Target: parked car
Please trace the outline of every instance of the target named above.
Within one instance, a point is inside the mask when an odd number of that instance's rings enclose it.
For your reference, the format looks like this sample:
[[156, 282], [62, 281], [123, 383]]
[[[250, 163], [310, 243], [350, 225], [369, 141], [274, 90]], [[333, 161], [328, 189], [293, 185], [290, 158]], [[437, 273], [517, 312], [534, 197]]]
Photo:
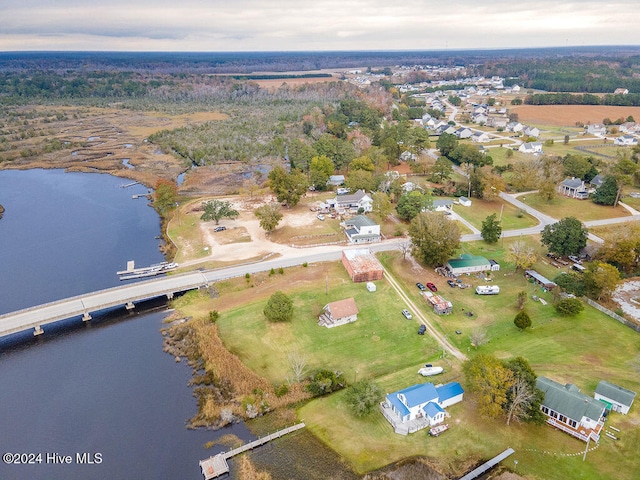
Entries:
[[412, 314], [406, 309], [403, 309], [402, 311], [402, 315], [406, 317], [409, 320], [413, 319], [412, 318]]
[[317, 214], [317, 218], [322, 221], [326, 220], [325, 219], [325, 216], [322, 214]]
[[576, 264], [581, 264], [582, 262], [580, 258], [576, 256], [571, 255], [567, 258]]
[[224, 226], [218, 226], [214, 228], [214, 232], [226, 231], [226, 227]]
[[430, 282], [429, 281], [426, 285], [427, 288], [433, 292], [437, 292], [437, 288], [436, 285]]
[[456, 286], [456, 282], [450, 279], [448, 280], [447, 281], [448, 285], [453, 288], [457, 287]]
[[422, 283], [418, 282], [417, 284], [416, 282], [416, 285], [419, 289], [421, 291], [425, 291], [426, 289], [426, 288]]
[[426, 326], [423, 324], [419, 326], [418, 333], [420, 335], [424, 335], [424, 334], [426, 330]]

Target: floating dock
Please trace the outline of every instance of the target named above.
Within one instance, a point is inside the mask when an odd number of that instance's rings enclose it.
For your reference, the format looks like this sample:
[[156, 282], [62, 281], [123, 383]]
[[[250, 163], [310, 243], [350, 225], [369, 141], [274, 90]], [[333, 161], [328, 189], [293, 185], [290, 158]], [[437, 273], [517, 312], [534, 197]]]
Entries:
[[221, 453], [199, 462], [205, 480], [209, 480], [220, 476], [229, 472], [229, 466], [226, 459], [253, 449], [266, 443], [272, 440], [283, 436], [287, 434], [298, 430], [306, 426], [304, 422], [302, 422], [261, 438], [230, 451]]
[[135, 262], [132, 260], [127, 262], [127, 269], [125, 270], [116, 272], [121, 281], [154, 276], [176, 269], [179, 265], [176, 263], [163, 262], [146, 267], [135, 268]]
[[467, 474], [458, 480], [470, 480], [474, 479], [478, 477], [495, 466], [501, 461], [508, 457], [515, 452], [512, 448], [509, 448], [503, 452]]

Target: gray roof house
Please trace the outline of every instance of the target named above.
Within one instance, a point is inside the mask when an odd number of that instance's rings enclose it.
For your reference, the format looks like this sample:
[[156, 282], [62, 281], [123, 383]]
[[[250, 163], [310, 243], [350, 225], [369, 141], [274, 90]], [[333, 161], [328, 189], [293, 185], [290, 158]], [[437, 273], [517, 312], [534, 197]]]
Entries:
[[636, 396], [636, 392], [634, 392], [604, 380], [601, 380], [598, 384], [595, 391], [594, 398], [604, 403], [615, 412], [619, 412], [623, 414], [627, 414]]
[[373, 220], [363, 215], [358, 215], [345, 221], [345, 232], [350, 243], [367, 243], [378, 242], [381, 240], [380, 225], [376, 224]]
[[547, 423], [585, 442], [591, 439], [598, 442], [604, 424], [603, 419], [606, 408], [605, 404], [580, 392], [577, 386], [570, 384], [563, 385], [546, 377], [540, 376], [536, 382], [536, 387], [544, 392], [545, 396], [540, 409], [547, 417]]
[[597, 189], [598, 188], [603, 184], [604, 177], [602, 175], [598, 174], [590, 181], [590, 185], [593, 187]]
[[581, 200], [589, 198], [589, 194], [584, 182], [584, 181], [578, 178], [573, 177], [570, 179], [566, 179], [560, 183], [557, 189], [559, 193], [565, 196]]
[[326, 203], [331, 203], [337, 211], [348, 212], [350, 211], [356, 213], [361, 207], [364, 212], [371, 212], [373, 199], [362, 189], [353, 194], [336, 196], [335, 199], [329, 199]]

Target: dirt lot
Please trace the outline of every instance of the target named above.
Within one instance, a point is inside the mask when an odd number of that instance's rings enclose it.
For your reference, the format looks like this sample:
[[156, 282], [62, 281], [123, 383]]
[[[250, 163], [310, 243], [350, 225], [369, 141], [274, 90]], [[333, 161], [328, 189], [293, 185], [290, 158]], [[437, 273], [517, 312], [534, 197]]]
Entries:
[[510, 113], [517, 113], [520, 122], [525, 123], [541, 125], [570, 126], [575, 126], [576, 122], [581, 122], [585, 124], [592, 123], [600, 123], [607, 117], [614, 121], [619, 118], [627, 118], [630, 114], [635, 118], [640, 119], [640, 107], [602, 106], [564, 105], [537, 106], [529, 105], [523, 105], [510, 108]]

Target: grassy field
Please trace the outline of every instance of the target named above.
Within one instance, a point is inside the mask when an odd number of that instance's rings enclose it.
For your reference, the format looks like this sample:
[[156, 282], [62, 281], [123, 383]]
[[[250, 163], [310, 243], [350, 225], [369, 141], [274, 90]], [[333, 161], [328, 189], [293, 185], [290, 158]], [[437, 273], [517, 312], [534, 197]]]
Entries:
[[[344, 372], [348, 381], [353, 381], [356, 376], [374, 378], [407, 368], [417, 371], [421, 363], [436, 355], [438, 350], [431, 338], [416, 334], [417, 322], [406, 320], [400, 313], [404, 305], [386, 282], [376, 282], [379, 291], [372, 293], [367, 291], [364, 284], [354, 284], [340, 263], [321, 265], [310, 265], [292, 287], [289, 269], [282, 278], [278, 275], [271, 282], [281, 282], [280, 287], [294, 298], [295, 313], [293, 321], [285, 324], [269, 323], [262, 314], [266, 301], [263, 295], [256, 296], [256, 300], [242, 305], [223, 315], [219, 322], [220, 334], [228, 348], [253, 370], [274, 383], [281, 383], [291, 374], [287, 355], [297, 352], [305, 355], [309, 369], [326, 368]], [[318, 316], [326, 303], [352, 297], [356, 300], [359, 309], [358, 322], [330, 329], [317, 325]]]
[[620, 206], [614, 207], [598, 205], [589, 200], [578, 200], [563, 196], [558, 195], [549, 204], [539, 194], [531, 194], [524, 196], [519, 196], [520, 200], [538, 210], [557, 219], [573, 216], [582, 221], [587, 221], [628, 216], [629, 212]]
[[[405, 265], [395, 254], [385, 254], [383, 261], [416, 299], [418, 295], [413, 283], [416, 279], [435, 280], [445, 297], [454, 303], [454, 314], [442, 317], [429, 316], [456, 346], [471, 355], [480, 352], [491, 353], [501, 358], [521, 355], [528, 359], [538, 374], [548, 376], [560, 382], [574, 383], [590, 395], [598, 381], [605, 378], [637, 391], [640, 386], [636, 372], [629, 369], [629, 362], [640, 353], [638, 337], [636, 333], [589, 307], [576, 318], [557, 317], [551, 303], [554, 296], [529, 283], [509, 265], [501, 262], [503, 268], [494, 275], [493, 283], [500, 286], [501, 294], [487, 298], [475, 296], [472, 289], [451, 289], [431, 271]], [[432, 440], [424, 431], [405, 437], [394, 434], [382, 415], [375, 413], [365, 419], [353, 419], [338, 395], [312, 401], [300, 409], [300, 416], [325, 443], [342, 452], [359, 473], [411, 455], [426, 455], [443, 473], [458, 474], [470, 463], [493, 456], [508, 446], [515, 449], [519, 473], [546, 479], [580, 478], [589, 479], [635, 479], [640, 472], [633, 459], [640, 453], [638, 428], [640, 414], [633, 412], [630, 416], [612, 415], [610, 423], [622, 430], [620, 442], [603, 439], [599, 448], [589, 454], [584, 464], [580, 457], [584, 444], [546, 426], [519, 425], [508, 427], [501, 421], [488, 421], [477, 417], [472, 395], [467, 395], [464, 402], [451, 408], [453, 428], [441, 437]], [[395, 371], [376, 379], [387, 392], [411, 385], [416, 381], [411, 369]], [[528, 299], [526, 307], [533, 320], [533, 329], [521, 333], [513, 324], [516, 308], [516, 294], [526, 290]], [[489, 250], [481, 242], [468, 247], [468, 252], [500, 259], [504, 248], [496, 246]], [[467, 335], [475, 328], [486, 329], [489, 342], [475, 350]], [[455, 366], [441, 381], [462, 380]], [[541, 264], [535, 267], [542, 272], [558, 272], [552, 266]], [[486, 282], [475, 277], [465, 277], [465, 281], [474, 285]], [[533, 294], [546, 299], [547, 306], [530, 299]], [[463, 308], [474, 312], [473, 317], [464, 316]]]
[[502, 213], [501, 219], [503, 230], [526, 228], [537, 225], [537, 220], [533, 217], [525, 213], [520, 218], [518, 215], [518, 208], [509, 203], [499, 199], [492, 201], [481, 200], [473, 198], [471, 207], [466, 207], [459, 205], [454, 205], [454, 211], [477, 228], [482, 229], [482, 222], [491, 214], [496, 213], [499, 219]]

